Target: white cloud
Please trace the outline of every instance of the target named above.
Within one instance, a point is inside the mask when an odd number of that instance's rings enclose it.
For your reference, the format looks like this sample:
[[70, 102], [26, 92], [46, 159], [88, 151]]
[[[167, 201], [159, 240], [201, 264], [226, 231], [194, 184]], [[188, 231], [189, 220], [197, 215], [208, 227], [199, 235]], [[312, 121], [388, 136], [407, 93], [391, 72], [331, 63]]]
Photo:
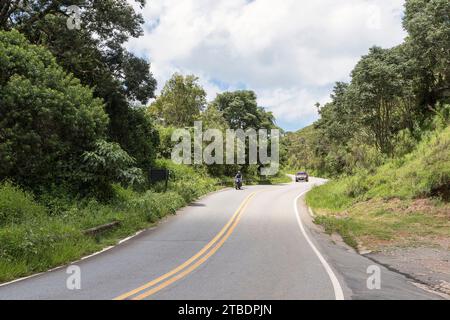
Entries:
[[389, 47], [400, 43], [405, 35], [401, 25], [403, 0], [285, 0], [276, 2], [271, 0], [151, 0], [143, 11], [146, 24], [144, 37], [129, 41], [128, 48], [151, 61], [153, 72], [161, 87], [174, 71], [199, 75], [211, 99], [225, 87], [229, 90], [245, 87], [256, 91], [260, 103], [274, 112], [279, 121], [289, 127], [305, 125], [304, 119], [311, 121], [316, 111], [313, 105], [315, 101], [325, 102], [334, 82], [348, 80], [349, 73], [361, 55], [366, 53], [371, 45]]

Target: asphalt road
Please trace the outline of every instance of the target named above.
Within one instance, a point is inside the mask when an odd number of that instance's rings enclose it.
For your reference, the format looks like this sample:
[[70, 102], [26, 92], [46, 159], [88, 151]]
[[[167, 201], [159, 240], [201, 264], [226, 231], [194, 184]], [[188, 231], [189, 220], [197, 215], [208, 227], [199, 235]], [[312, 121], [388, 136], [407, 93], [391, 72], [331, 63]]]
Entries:
[[207, 196], [163, 221], [157, 226], [107, 251], [75, 263], [81, 270], [81, 289], [71, 290], [67, 288], [67, 266], [23, 280], [0, 286], [0, 299], [211, 299], [433, 299], [439, 298], [415, 286], [404, 276], [391, 271], [381, 266], [381, 288], [373, 290], [367, 289], [367, 267], [374, 263], [349, 249], [335, 244], [311, 223], [311, 218], [301, 196], [315, 184], [323, 181], [314, 178], [308, 183], [297, 183], [269, 186], [246, 186], [240, 191], [227, 189]]

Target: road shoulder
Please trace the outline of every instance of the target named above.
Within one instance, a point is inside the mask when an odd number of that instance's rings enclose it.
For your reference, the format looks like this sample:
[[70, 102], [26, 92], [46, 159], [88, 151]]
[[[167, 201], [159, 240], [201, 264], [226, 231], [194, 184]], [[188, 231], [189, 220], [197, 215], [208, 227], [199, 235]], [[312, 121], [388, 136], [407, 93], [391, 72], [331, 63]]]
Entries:
[[[345, 299], [364, 300], [431, 300], [439, 300], [444, 298], [434, 293], [426, 290], [418, 283], [404, 275], [391, 270], [382, 264], [368, 258], [358, 253], [352, 248], [345, 244], [339, 236], [335, 234], [331, 235], [326, 234], [321, 226], [314, 224], [309, 208], [305, 205], [304, 196], [298, 202], [298, 212], [307, 229], [318, 248], [328, 262], [336, 272], [344, 291]], [[381, 286], [380, 289], [370, 289], [367, 284], [373, 267], [380, 269]]]

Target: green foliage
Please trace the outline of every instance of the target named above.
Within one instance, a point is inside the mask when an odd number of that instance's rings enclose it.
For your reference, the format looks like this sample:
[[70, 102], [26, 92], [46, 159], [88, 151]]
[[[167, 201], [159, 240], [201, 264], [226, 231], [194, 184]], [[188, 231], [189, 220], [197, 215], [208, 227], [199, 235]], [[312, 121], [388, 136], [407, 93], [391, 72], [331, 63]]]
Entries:
[[377, 168], [391, 159], [398, 159], [411, 152], [425, 133], [440, 128], [445, 128], [448, 124], [448, 103], [450, 95], [450, 30], [449, 25], [450, 3], [445, 0], [407, 0], [405, 4], [405, 15], [402, 23], [409, 34], [404, 43], [389, 49], [371, 47], [368, 54], [363, 56], [352, 71], [350, 84], [337, 82], [331, 95], [331, 101], [323, 106], [318, 105], [320, 117], [313, 126], [306, 129], [310, 138], [305, 140], [303, 130], [296, 133], [287, 134], [283, 159], [284, 166], [294, 169], [304, 168], [322, 176], [335, 177], [354, 174], [361, 170], [373, 173]]
[[430, 104], [444, 96], [449, 97], [450, 65], [450, 29], [449, 25], [450, 7], [449, 1], [445, 0], [408, 0], [405, 4], [405, 14], [403, 20], [403, 24], [409, 35], [406, 41], [411, 57], [417, 65], [417, 71], [424, 85], [430, 87], [424, 90], [426, 95], [425, 101]]
[[394, 144], [394, 153], [397, 157], [401, 157], [413, 151], [416, 146], [418, 141], [417, 140], [413, 135], [409, 129], [405, 129], [398, 132], [394, 139], [393, 146]]
[[336, 232], [340, 234], [345, 242], [351, 246], [359, 249], [360, 245], [371, 250], [378, 250], [388, 246], [406, 246], [429, 245], [437, 238], [450, 237], [450, 222], [444, 213], [449, 207], [432, 205], [429, 201], [424, 209], [411, 207], [411, 201], [398, 199], [389, 201], [378, 199], [353, 204], [344, 211], [338, 211], [320, 208], [315, 209], [316, 215], [315, 222], [324, 226], [325, 230], [330, 234]]
[[344, 181], [332, 181], [323, 185], [313, 188], [306, 196], [306, 201], [309, 206], [315, 208], [321, 208], [328, 209], [334, 211], [338, 211], [342, 210], [346, 208], [353, 203], [354, 200], [348, 196], [348, 189]]
[[225, 129], [229, 128], [228, 124], [226, 120], [222, 111], [218, 110], [216, 106], [212, 104], [208, 106], [208, 107], [201, 115], [200, 119], [203, 123], [204, 128], [219, 129], [224, 131]]
[[307, 196], [307, 202], [311, 207], [323, 208], [335, 211], [339, 211], [347, 208], [352, 204], [359, 201], [377, 198], [392, 199], [390, 198], [411, 199], [422, 197], [438, 197], [446, 201], [450, 199], [450, 126], [443, 130], [432, 133], [428, 138], [424, 138], [412, 152], [396, 159], [391, 159], [371, 173], [365, 170], [359, 170], [354, 175], [340, 178], [312, 190]]
[[247, 128], [260, 129], [265, 128], [267, 129], [274, 128], [274, 118], [272, 113], [264, 110], [264, 108], [257, 106], [256, 95], [253, 91], [243, 90], [238, 91], [220, 93], [211, 104], [211, 106], [221, 112], [228, 125], [232, 129], [249, 129]]
[[[15, 225], [8, 228], [0, 228], [0, 241], [1, 245], [0, 250], [0, 281], [8, 280], [15, 276], [20, 276], [31, 271], [39, 271], [46, 270], [47, 266], [68, 262], [78, 257], [79, 254], [88, 248], [91, 250], [96, 246], [89, 239], [85, 239], [71, 226], [66, 224], [62, 221], [49, 221], [36, 228], [27, 224]], [[17, 266], [21, 267], [17, 271]]]
[[[123, 48], [123, 44], [131, 37], [139, 37], [142, 33], [143, 16], [135, 11], [133, 4], [126, 1], [118, 0], [99, 1], [91, 0], [76, 0], [69, 3], [81, 7], [80, 18], [82, 29], [74, 31], [67, 28], [67, 3], [63, 1], [32, 1], [25, 1], [24, 5], [20, 5], [14, 0], [5, 0], [0, 7], [0, 29], [9, 30], [15, 28], [25, 35], [30, 42], [44, 44], [58, 58], [58, 62], [68, 71], [74, 73], [83, 83], [97, 88], [96, 92], [109, 104], [114, 95], [131, 100], [139, 100], [142, 104], [152, 97], [157, 83], [149, 71], [149, 64], [144, 60], [136, 57]], [[145, 0], [137, 0], [141, 7], [145, 5]]]
[[315, 156], [315, 147], [317, 144], [317, 132], [312, 125], [305, 128], [294, 133], [289, 131], [281, 140], [281, 148], [283, 151], [281, 154], [281, 162], [288, 168], [294, 171], [303, 170], [310, 171], [316, 169], [314, 162]]
[[399, 160], [394, 160], [379, 168], [376, 173], [371, 179], [372, 190], [366, 194], [370, 197], [378, 196], [385, 197], [393, 197], [408, 198], [432, 196], [439, 196], [449, 199], [450, 181], [450, 127], [447, 128], [441, 132], [437, 132], [422, 141], [414, 151]]
[[134, 167], [135, 160], [131, 157], [116, 143], [111, 143], [100, 140], [96, 142], [95, 151], [88, 151], [83, 154], [84, 166], [83, 171], [81, 172], [83, 181], [89, 186], [88, 190], [93, 189], [97, 191], [101, 198], [107, 197], [111, 189], [110, 187], [112, 183], [117, 181], [121, 182], [125, 185], [134, 186], [143, 184], [145, 180], [141, 169]]
[[114, 141], [118, 142], [123, 149], [136, 160], [136, 166], [146, 171], [152, 166], [157, 155], [157, 151], [159, 143], [159, 136], [153, 120], [144, 107], [137, 107], [135, 108], [126, 108], [121, 118], [119, 119], [120, 123], [110, 127], [110, 134]]
[[323, 226], [328, 234], [339, 233], [342, 237], [345, 243], [354, 248], [357, 248], [358, 244], [357, 241], [353, 235], [354, 230], [359, 226], [355, 226], [355, 221], [351, 218], [338, 218], [331, 216], [322, 215], [315, 218], [314, 222]]
[[181, 195], [175, 192], [161, 193], [155, 193], [151, 191], [148, 191], [141, 196], [140, 196], [133, 199], [126, 204], [127, 208], [139, 213], [141, 215], [149, 222], [155, 222], [166, 215], [175, 213], [175, 211], [186, 203]]
[[[217, 95], [215, 99], [210, 103], [206, 112], [202, 115], [206, 121], [208, 128], [215, 124], [217, 129], [221, 129], [225, 137], [225, 129], [242, 130], [254, 129], [257, 133], [260, 129], [268, 130], [277, 128], [273, 114], [267, 111], [262, 107], [258, 106], [255, 92], [248, 90], [240, 90], [232, 92], [225, 92]], [[210, 173], [217, 176], [222, 175], [234, 175], [238, 170], [242, 171], [245, 176], [254, 175], [251, 171], [253, 166], [246, 165], [209, 166]], [[249, 147], [246, 143], [245, 153], [248, 158], [249, 152]], [[259, 163], [256, 169], [262, 168], [263, 164]]]
[[376, 147], [382, 152], [388, 154], [392, 152], [392, 140], [393, 136], [399, 129], [399, 124], [401, 120], [401, 102], [405, 101], [409, 98], [408, 93], [402, 92], [411, 86], [410, 81], [404, 71], [407, 66], [403, 64], [404, 58], [401, 53], [397, 48], [391, 49], [383, 49], [376, 47], [372, 47], [367, 55], [362, 57], [352, 72], [352, 80], [351, 84], [355, 93], [353, 103], [355, 107], [357, 114], [363, 126], [369, 129], [370, 135]]
[[172, 135], [174, 132], [176, 128], [171, 126], [165, 126], [159, 125], [158, 124], [157, 129], [159, 136], [158, 154], [159, 158], [163, 158], [167, 159], [171, 158], [171, 154], [174, 147], [176, 143], [171, 140], [172, 139]]
[[95, 141], [104, 136], [108, 120], [101, 100], [94, 98], [91, 90], [81, 85], [78, 80], [64, 72], [52, 56], [45, 48], [29, 44], [22, 35], [15, 31], [8, 32], [0, 31], [0, 68], [1, 72], [0, 87], [0, 165], [0, 178], [8, 177], [24, 185], [34, 187], [42, 185], [49, 185], [52, 181], [67, 180], [71, 175], [73, 170], [81, 166], [81, 156], [84, 151], [93, 148]]
[[[137, 57], [124, 49], [123, 45], [130, 38], [142, 35], [142, 25], [144, 21], [142, 15], [136, 12], [133, 3], [121, 0], [98, 1], [94, 0], [56, 1], [22, 1], [22, 6], [15, 0], [4, 0], [0, 6], [0, 30], [16, 29], [32, 43], [44, 46], [55, 56], [60, 66], [80, 80], [82, 84], [93, 88], [94, 97], [101, 98], [106, 105], [105, 109], [110, 119], [106, 139], [120, 143], [122, 148], [135, 158], [139, 167], [144, 168], [150, 166], [155, 156], [155, 138], [151, 123], [136, 110], [130, 101], [136, 101], [145, 105], [149, 99], [154, 97], [156, 82], [150, 71], [150, 64], [143, 59]], [[81, 30], [71, 30], [67, 26], [67, 8], [68, 4], [80, 6], [81, 10]], [[145, 5], [145, 0], [137, 0], [134, 4]], [[90, 95], [84, 95], [88, 100]], [[103, 129], [101, 125], [97, 129]]]
[[199, 166], [176, 165], [169, 160], [164, 160], [162, 159], [157, 161], [157, 166], [161, 168], [165, 168], [170, 171], [169, 190], [176, 192], [182, 196], [186, 203], [190, 202], [202, 195], [213, 190], [217, 189], [218, 179], [210, 177], [207, 172], [206, 168]]
[[37, 204], [33, 199], [32, 195], [7, 182], [0, 185], [0, 227], [7, 225], [16, 224], [25, 221], [32, 221], [41, 218], [45, 215], [45, 208]]
[[324, 138], [333, 143], [339, 143], [345, 145], [353, 136], [354, 131], [358, 129], [360, 125], [358, 116], [355, 111], [353, 102], [355, 93], [351, 89], [347, 83], [337, 82], [334, 87], [332, 94], [331, 93], [332, 103], [325, 104], [322, 108], [319, 104], [319, 113], [321, 117], [315, 124], [314, 128], [319, 129], [323, 139]]
[[201, 111], [203, 111], [206, 105], [206, 93], [202, 87], [198, 84], [198, 77], [191, 75], [186, 76], [176, 73], [168, 80], [163, 89], [160, 96], [156, 100], [149, 108], [150, 113], [156, 117], [159, 121], [165, 125], [175, 126], [181, 128], [194, 126], [194, 121], [199, 119]]

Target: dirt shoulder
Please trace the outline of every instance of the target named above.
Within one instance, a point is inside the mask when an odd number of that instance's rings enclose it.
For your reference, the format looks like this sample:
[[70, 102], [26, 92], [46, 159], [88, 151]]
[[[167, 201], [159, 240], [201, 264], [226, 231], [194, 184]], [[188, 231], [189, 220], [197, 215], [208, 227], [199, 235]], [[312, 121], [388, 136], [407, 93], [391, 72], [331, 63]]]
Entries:
[[398, 199], [385, 200], [381, 199], [373, 199], [369, 201], [356, 203], [345, 210], [339, 212], [322, 209], [315, 209], [315, 222], [322, 225], [329, 234], [337, 233], [341, 235], [346, 243], [352, 246], [360, 253], [390, 269], [404, 274], [434, 290], [450, 297], [450, 203], [429, 199], [402, 200]]
[[385, 265], [394, 270], [407, 275], [421, 283], [426, 285], [433, 290], [450, 296], [450, 251], [440, 248], [425, 247], [409, 248], [400, 248], [392, 247], [380, 252], [376, 252], [365, 255], [379, 263]]

